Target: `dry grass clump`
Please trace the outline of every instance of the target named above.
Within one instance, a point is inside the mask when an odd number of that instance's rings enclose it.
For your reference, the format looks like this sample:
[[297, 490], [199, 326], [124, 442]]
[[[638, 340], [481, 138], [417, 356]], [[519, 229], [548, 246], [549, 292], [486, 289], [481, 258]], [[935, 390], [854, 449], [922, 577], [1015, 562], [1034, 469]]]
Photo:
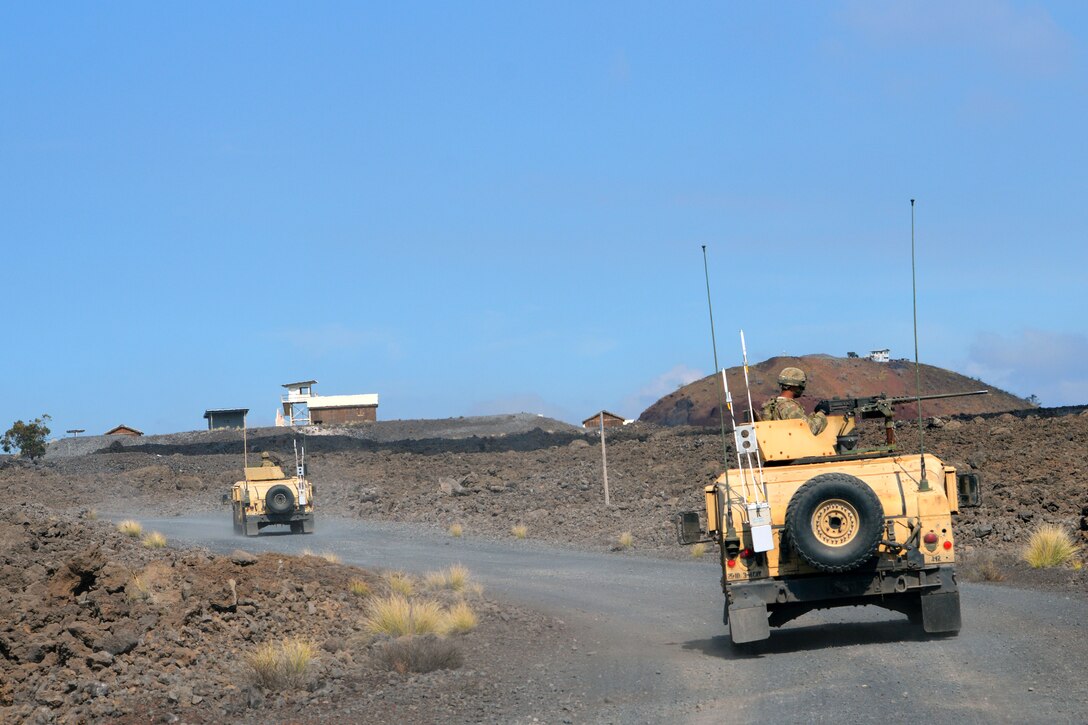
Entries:
[[138, 521], [132, 520], [123, 520], [117, 526], [117, 530], [123, 534], [137, 539], [142, 533], [142, 526]]
[[294, 638], [288, 640], [268, 642], [260, 646], [245, 659], [253, 671], [253, 678], [256, 683], [268, 689], [278, 689], [290, 686], [297, 686], [305, 682], [307, 671], [316, 653], [316, 648], [310, 643], [300, 639]]
[[1051, 524], [1043, 524], [1033, 532], [1022, 552], [1022, 559], [1034, 568], [1050, 568], [1060, 566], [1070, 561], [1078, 552], [1080, 548], [1073, 540], [1071, 536], [1066, 530], [1059, 526]]
[[620, 534], [617, 538], [617, 548], [623, 550], [631, 548], [633, 544], [633, 536], [631, 532], [627, 531]]
[[458, 538], [462, 537], [463, 533], [463, 526], [459, 523], [454, 523], [450, 525], [448, 531], [449, 535], [453, 537]]
[[92, 508], [93, 509], [88, 510], [86, 514], [86, 518], [93, 521], [98, 519], [98, 514], [97, 510]]
[[144, 547], [153, 549], [165, 547], [167, 542], [166, 537], [159, 532], [154, 532], [154, 531], [147, 534], [142, 540], [142, 544]]
[[410, 635], [437, 633], [443, 631], [445, 615], [440, 605], [436, 602], [429, 600], [410, 601], [406, 596], [394, 593], [386, 597], [371, 600], [365, 625], [372, 633], [389, 635], [395, 637]]
[[378, 651], [377, 657], [391, 670], [403, 674], [411, 672], [424, 673], [440, 669], [456, 669], [463, 665], [463, 657], [459, 649], [452, 643], [432, 635], [425, 636], [402, 637], [384, 644]]
[[707, 550], [706, 544], [702, 543], [693, 544], [690, 548], [690, 556], [696, 559], [700, 558], [704, 556]]
[[135, 601], [146, 600], [150, 598], [151, 594], [150, 586], [144, 578], [134, 575], [130, 581], [126, 588], [126, 594], [129, 599]]
[[356, 596], [362, 597], [369, 596], [371, 592], [371, 589], [368, 583], [364, 580], [356, 578], [350, 581], [348, 587], [350, 593]]
[[430, 572], [425, 576], [424, 585], [430, 589], [448, 589], [457, 592], [464, 592], [469, 583], [470, 573], [468, 569], [460, 564], [455, 564], [442, 571]]
[[340, 557], [336, 554], [332, 552], [326, 552], [321, 554], [321, 558], [329, 563], [333, 564], [337, 564], [341, 563]]
[[443, 623], [443, 630], [448, 633], [458, 634], [470, 631], [476, 627], [478, 623], [478, 619], [472, 609], [463, 601], [452, 606], [445, 615], [445, 619]]
[[407, 597], [412, 596], [415, 592], [415, 585], [411, 577], [402, 572], [390, 572], [387, 576], [389, 588], [395, 593]]
[[985, 582], [1000, 582], [1007, 579], [1006, 568], [1000, 564], [997, 555], [992, 552], [985, 552], [965, 560], [962, 567], [963, 575], [968, 581]]
[[526, 525], [522, 524], [517, 524], [511, 528], [511, 532], [514, 537], [518, 539], [525, 539], [528, 533], [528, 529]]

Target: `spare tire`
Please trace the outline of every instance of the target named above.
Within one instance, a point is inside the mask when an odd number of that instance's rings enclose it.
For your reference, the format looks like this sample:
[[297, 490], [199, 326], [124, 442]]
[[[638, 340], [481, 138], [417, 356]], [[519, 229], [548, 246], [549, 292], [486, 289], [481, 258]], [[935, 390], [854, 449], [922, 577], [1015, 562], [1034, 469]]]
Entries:
[[825, 572], [843, 572], [856, 568], [873, 557], [881, 539], [884, 527], [883, 506], [872, 488], [856, 477], [842, 473], [826, 473], [814, 477], [798, 489], [790, 500], [785, 517], [786, 530], [795, 549], [802, 559], [815, 568]]
[[291, 512], [294, 508], [295, 504], [295, 497], [293, 492], [290, 487], [282, 484], [278, 484], [270, 488], [267, 493], [265, 499], [265, 503], [267, 510], [273, 513], [280, 514]]

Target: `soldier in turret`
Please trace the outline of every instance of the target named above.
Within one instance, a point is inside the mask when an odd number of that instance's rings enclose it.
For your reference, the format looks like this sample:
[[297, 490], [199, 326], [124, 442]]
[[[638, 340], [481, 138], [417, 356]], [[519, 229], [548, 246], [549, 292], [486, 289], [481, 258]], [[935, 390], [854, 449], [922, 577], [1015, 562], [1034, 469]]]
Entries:
[[807, 380], [806, 374], [801, 369], [794, 367], [785, 367], [778, 376], [778, 383], [780, 387], [779, 395], [768, 400], [762, 407], [762, 419], [766, 421], [773, 420], [798, 419], [805, 419], [813, 435], [817, 435], [826, 428], [827, 422], [825, 412], [819, 410], [808, 416], [804, 409], [797, 400], [803, 395]]

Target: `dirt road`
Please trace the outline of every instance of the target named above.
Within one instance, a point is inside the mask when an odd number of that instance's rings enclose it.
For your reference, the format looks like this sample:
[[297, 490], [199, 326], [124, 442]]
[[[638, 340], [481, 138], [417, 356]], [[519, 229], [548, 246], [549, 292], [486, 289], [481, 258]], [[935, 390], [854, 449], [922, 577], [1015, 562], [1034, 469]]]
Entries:
[[1088, 682], [1082, 674], [1088, 653], [1088, 598], [976, 584], [963, 584], [964, 630], [955, 638], [929, 640], [898, 615], [869, 607], [810, 613], [778, 631], [752, 655], [733, 651], [720, 617], [722, 600], [714, 561], [684, 562], [556, 548], [536, 543], [458, 539], [396, 523], [322, 519], [314, 537], [264, 535], [254, 540], [233, 537], [227, 516], [210, 514], [189, 518], [143, 519], [145, 526], [162, 532], [174, 542], [199, 544], [225, 553], [241, 546], [250, 551], [336, 552], [346, 563], [421, 572], [459, 561], [469, 567], [490, 593], [540, 608], [566, 621], [571, 638], [569, 659], [541, 664], [539, 676], [548, 679], [558, 698], [577, 699], [593, 722], [881, 722], [915, 720], [970, 722], [1083, 722], [1088, 715]]

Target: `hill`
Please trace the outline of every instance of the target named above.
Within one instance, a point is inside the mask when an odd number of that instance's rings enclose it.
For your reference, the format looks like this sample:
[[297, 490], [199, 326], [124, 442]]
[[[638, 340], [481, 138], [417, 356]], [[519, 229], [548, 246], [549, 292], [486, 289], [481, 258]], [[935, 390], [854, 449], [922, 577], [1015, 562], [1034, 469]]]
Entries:
[[[883, 393], [893, 398], [915, 395], [915, 370], [913, 362], [902, 360], [880, 363], [860, 358], [841, 358], [828, 355], [807, 355], [799, 357], [774, 357], [749, 367], [752, 403], [758, 409], [765, 400], [778, 392], [777, 375], [786, 366], [796, 366], [806, 371], [809, 383], [801, 403], [809, 413], [820, 399], [869, 396]], [[975, 415], [1033, 408], [1028, 401], [985, 383], [942, 368], [921, 364], [920, 369], [922, 395], [989, 389], [990, 395], [923, 401], [924, 416]], [[719, 384], [715, 375], [711, 375], [682, 387], [657, 401], [640, 415], [639, 420], [669, 426], [683, 425], [718, 426]], [[739, 422], [744, 419], [748, 409], [742, 366], [727, 369], [728, 386], [734, 400], [734, 412]], [[917, 409], [912, 405], [901, 406], [901, 417], [914, 417]]]

